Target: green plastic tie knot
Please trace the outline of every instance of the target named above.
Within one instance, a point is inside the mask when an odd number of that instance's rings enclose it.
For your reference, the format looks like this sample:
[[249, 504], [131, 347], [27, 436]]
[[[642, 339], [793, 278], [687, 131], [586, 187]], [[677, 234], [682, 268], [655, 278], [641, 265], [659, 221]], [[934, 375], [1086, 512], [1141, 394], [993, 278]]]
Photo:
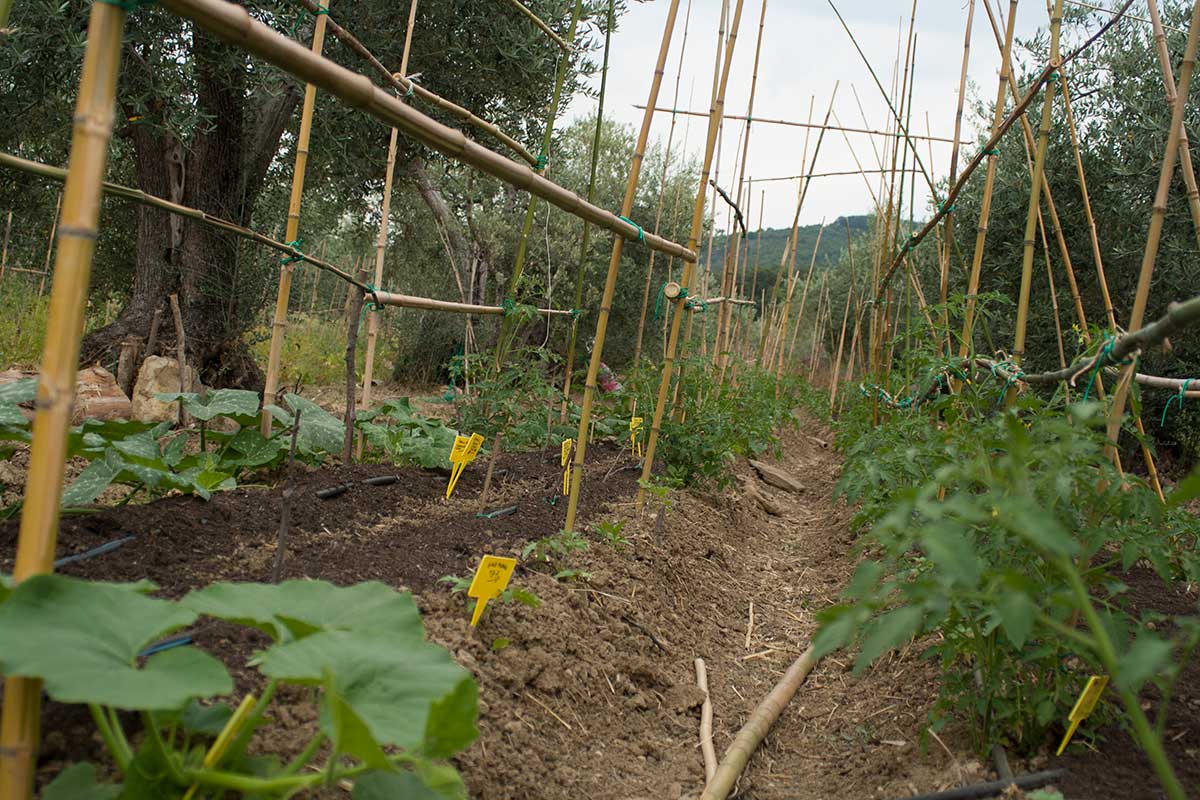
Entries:
[[617, 218], [636, 228], [638, 233], [638, 242], [645, 242], [645, 237], [643, 228], [631, 219], [622, 215]]
[[515, 301], [511, 298], [507, 297], [503, 299], [501, 306], [502, 308], [502, 316], [507, 316], [511, 314], [515, 311], [516, 306]]
[[[303, 239], [297, 239], [284, 244], [296, 251], [296, 255], [285, 256], [280, 259], [281, 264], [286, 265], [298, 262], [302, 262], [306, 260], [306, 255], [299, 249]], [[102, 2], [108, 2], [108, 0], [99, 0]]]
[[586, 311], [583, 309], [573, 308], [568, 310], [573, 321], [577, 321]]
[[1160, 422], [1160, 426], [1165, 426], [1167, 415], [1173, 403], [1177, 403], [1181, 411], [1186, 397], [1186, 393], [1190, 384], [1195, 379], [1189, 378], [1184, 380], [1178, 392], [1167, 400]]
[[994, 147], [992, 148], [988, 148], [983, 151], [984, 154], [988, 156], [1000, 156], [1000, 151], [998, 147]]
[[387, 307], [379, 301], [377, 293], [380, 289], [371, 283], [367, 283], [365, 293], [371, 295], [372, 301], [365, 304], [365, 308], [375, 312], [382, 311]]
[[544, 152], [538, 154], [535, 165], [535, 169], [539, 172], [543, 172], [548, 166], [548, 154]]
[[[1094, 384], [1096, 378], [1104, 366], [1110, 362], [1112, 356], [1112, 352], [1117, 342], [1116, 336], [1107, 333], [1105, 343], [1101, 348], [1091, 369], [1091, 375], [1082, 400], [1086, 402], [1089, 399], [1091, 390]], [[1120, 366], [1131, 363], [1128, 358], [1116, 365]]]

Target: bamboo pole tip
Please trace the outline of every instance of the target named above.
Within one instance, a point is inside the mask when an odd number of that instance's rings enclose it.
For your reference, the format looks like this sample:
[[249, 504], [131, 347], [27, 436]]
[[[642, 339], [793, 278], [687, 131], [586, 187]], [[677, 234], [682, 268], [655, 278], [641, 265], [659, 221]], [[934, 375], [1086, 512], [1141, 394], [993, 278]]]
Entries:
[[678, 282], [673, 281], [666, 283], [663, 289], [663, 294], [665, 298], [672, 301], [679, 299], [682, 293], [682, 287]]

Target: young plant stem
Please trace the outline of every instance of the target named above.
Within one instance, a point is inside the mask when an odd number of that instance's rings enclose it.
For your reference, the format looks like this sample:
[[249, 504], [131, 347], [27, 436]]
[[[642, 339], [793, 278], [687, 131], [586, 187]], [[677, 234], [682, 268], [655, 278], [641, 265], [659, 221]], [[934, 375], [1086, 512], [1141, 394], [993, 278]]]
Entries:
[[1121, 684], [1121, 671], [1115, 647], [1079, 573], [1069, 557], [1059, 556], [1053, 561], [1069, 583], [1077, 605], [1094, 637], [1096, 654], [1116, 685], [1116, 690], [1129, 717], [1135, 739], [1145, 752], [1170, 800], [1186, 800], [1185, 792], [1166, 756], [1162, 740], [1155, 733], [1133, 690]]
[[[250, 740], [265, 714], [279, 686], [279, 680], [271, 678], [265, 686], [261, 695], [244, 721], [238, 734], [227, 750], [222, 761], [232, 756], [239, 756], [244, 754]], [[222, 762], [218, 761], [217, 766]]]
[[141, 716], [147, 740], [163, 764], [171, 781], [178, 786], [188, 786], [187, 777], [176, 760], [175, 755], [167, 746], [163, 739], [155, 717], [152, 712], [142, 711]]
[[124, 773], [128, 768], [133, 756], [131, 748], [123, 733], [114, 728], [107, 716], [105, 709], [93, 703], [89, 703], [88, 708], [107, 749], [113, 758], [120, 772]]
[[326, 739], [325, 733], [319, 731], [302, 751], [285, 766], [280, 776], [286, 776], [295, 775], [309, 763], [315, 756]]

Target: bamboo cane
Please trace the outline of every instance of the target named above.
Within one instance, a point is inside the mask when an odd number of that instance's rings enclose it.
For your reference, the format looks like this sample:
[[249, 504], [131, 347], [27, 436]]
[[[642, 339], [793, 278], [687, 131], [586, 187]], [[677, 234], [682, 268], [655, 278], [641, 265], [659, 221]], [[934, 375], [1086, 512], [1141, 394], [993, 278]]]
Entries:
[[[642, 304], [635, 343], [633, 363], [635, 370], [640, 365], [653, 271], [657, 253], [651, 250], [643, 290]], [[672, 114], [665, 150], [664, 161], [660, 178], [655, 221], [655, 232], [658, 233], [663, 211], [666, 185], [678, 115]], [[690, 25], [691, 0], [689, 0], [685, 13], [685, 25], [676, 74], [673, 105], [677, 105], [681, 82], [683, 59], [686, 54]], [[679, 193], [677, 191], [673, 219], [678, 206]], [[686, 138], [684, 149], [686, 153]]]
[[[693, 250], [699, 239], [702, 229], [706, 193], [718, 131], [723, 117], [726, 91], [745, 0], [737, 0], [730, 32], [724, 52], [724, 63], [717, 92], [713, 100], [704, 155], [692, 218], [689, 242]], [[672, 321], [650, 431], [647, 440], [636, 505], [641, 508], [645, 495], [645, 487], [652, 475], [654, 458], [668, 396], [682, 321], [683, 297], [671, 301], [676, 307]], [[694, 262], [685, 262], [680, 283], [685, 290], [693, 284]]]
[[841, 370], [841, 366], [852, 299], [855, 293], [855, 275], [852, 240], [848, 219], [844, 218], [847, 238], [847, 251], [850, 269], [850, 284], [847, 290], [847, 296], [839, 338], [838, 346], [831, 380], [829, 405], [832, 410], [835, 406], [836, 398]]
[[[586, 381], [574, 456], [571, 464], [568, 505], [564, 528], [573, 532], [578, 509], [583, 466], [585, 462], [593, 400], [603, 355], [603, 349], [625, 241], [618, 236], [614, 241], [600, 307], [594, 341]], [[646, 147], [653, 119], [653, 111], [646, 111], [643, 117], [622, 205], [623, 215], [628, 216], [635, 201]], [[666, 19], [647, 104], [650, 108], [656, 104], [673, 36], [680, 0], [671, 0]], [[691, 242], [694, 248], [695, 237]]]
[[[969, 0], [965, 30], [963, 52], [955, 120], [954, 137], [955, 141], [952, 149], [948, 177], [948, 182], [951, 186], [956, 182], [960, 149], [959, 140], [961, 132], [967, 79], [969, 66], [971, 37], [975, 4], [975, 0]], [[944, 245], [941, 249], [940, 269], [939, 302], [942, 306], [943, 322], [946, 337], [944, 347], [942, 337], [938, 336], [937, 353], [941, 355], [952, 347], [948, 302], [949, 298], [950, 258], [951, 250], [954, 239], [954, 212], [948, 208], [944, 224]]]
[[[976, 237], [968, 283], [962, 335], [960, 341], [960, 357], [965, 357], [971, 350], [975, 312], [987, 235], [998, 160], [998, 151], [991, 144], [991, 150], [987, 154], [987, 168], [976, 232]], [[1009, 0], [1009, 10], [1001, 60], [1001, 67], [991, 133], [991, 142], [997, 141], [1004, 118], [1004, 102], [1012, 68], [1011, 56], [1016, 22], [1017, 0]]]
[[[1115, 336], [1118, 332], [1103, 263], [1103, 258], [1091, 205], [1086, 178], [1083, 168], [1082, 155], [1070, 99], [1069, 83], [1064, 73], [1061, 78], [1066, 121], [1069, 129], [1092, 251], [1110, 332]], [[1140, 436], [1140, 445], [1152, 486], [1161, 499], [1165, 498], [1152, 451], [1146, 441], [1145, 427], [1140, 414], [1134, 414], [1134, 421]], [[1069, 264], [1066, 264], [1071, 289], [1074, 298], [1082, 335], [1086, 344], [1090, 345], [1092, 337], [1074, 276]], [[1119, 451], [1113, 451], [1113, 461], [1120, 472], [1121, 468]], [[1103, 391], [1103, 379], [1097, 376], [1097, 386]]]
[[[1107, 8], [1078, 0], [1066, 0], [1067, 4], [1114, 16], [1119, 16], [1131, 20], [1151, 24], [1152, 20], [1147, 18], [1125, 13], [1123, 9], [1117, 11]], [[1170, 30], [1180, 33], [1186, 34], [1187, 30], [1172, 26], [1165, 26]]]
[[[84, 325], [89, 279], [101, 205], [101, 186], [113, 124], [116, 85], [120, 64], [126, 11], [112, 4], [94, 3], [90, 10], [84, 57], [73, 123], [68, 175], [65, 187], [48, 320], [39, 382], [31, 452], [12, 576], [15, 582], [52, 571], [65, 469], [67, 434], [71, 423], [80, 343]], [[14, 800], [31, 796], [38, 746], [41, 680], [13, 677], [6, 679], [0, 721], [0, 797]]]
[[38, 294], [39, 297], [43, 296], [45, 288], [46, 278], [50, 272], [51, 260], [54, 249], [55, 239], [59, 218], [59, 214], [62, 203], [62, 191], [57, 194], [55, 209], [52, 218], [47, 244], [43, 267], [39, 283]]
[[[809, 121], [805, 122], [791, 120], [753, 116], [753, 122], [761, 124], [803, 128], [818, 129], [825, 127]], [[838, 125], [828, 126], [828, 130], [866, 135], [888, 139], [893, 138], [896, 134], [876, 129], [844, 126]], [[684, 116], [704, 117], [708, 115], [704, 112], [670, 107], [657, 107], [654, 111], [664, 113], [672, 113]], [[911, 138], [915, 141], [926, 141], [949, 144], [953, 144], [955, 140], [949, 137], [943, 137], [928, 135], [911, 134]], [[732, 121], [744, 121], [748, 118], [743, 115], [728, 114], [725, 118]], [[962, 139], [960, 143], [971, 144], [972, 140]], [[635, 108], [642, 109], [641, 105], [634, 105]]]
[[[551, 101], [548, 108], [540, 154], [536, 168], [538, 173], [544, 176], [547, 168], [547, 161], [550, 150], [562, 95], [562, 91], [570, 65], [569, 47], [559, 61]], [[526, 259], [529, 240], [535, 219], [539, 199], [537, 195], [530, 195], [528, 202], [521, 232], [518, 241], [515, 261], [506, 294], [506, 304], [513, 305], [516, 301]], [[502, 320], [495, 350], [495, 369], [499, 372], [507, 352], [510, 338], [515, 335], [515, 319], [506, 315]], [[576, 0], [571, 18], [568, 35], [570, 42], [574, 41], [583, 6], [582, 0]], [[509, 0], [515, 5], [524, 8], [517, 0]]]
[[[366, 61], [383, 79], [408, 96], [415, 96], [438, 107], [449, 114], [462, 120], [495, 138], [531, 165], [537, 164], [537, 158], [520, 143], [493, 124], [478, 117], [469, 111], [425, 88], [409, 77], [405, 71], [393, 74], [355, 37], [327, 16], [327, 31]], [[299, 0], [300, 4], [313, 14], [319, 13], [316, 0]]]
[[[1198, 245], [1200, 245], [1200, 192], [1193, 166], [1186, 126], [1180, 130], [1179, 152], [1180, 168], [1187, 192], [1188, 204]], [[1157, 51], [1164, 84], [1166, 101], [1169, 107], [1173, 107], [1176, 99], [1175, 80], [1170, 55], [1167, 48], [1165, 32], [1159, 15], [1156, 0], [1147, 0], [1147, 6], [1153, 30], [1153, 38]]]
[[[797, 330], [804, 317], [808, 295], [822, 238], [826, 221], [822, 220], [817, 235], [810, 261], [810, 266], [807, 272], [796, 319]], [[776, 368], [777, 388], [777, 394], [779, 389], [778, 382], [782, 380], [782, 376], [785, 359], [785, 351], [794, 348], [795, 335], [793, 335], [791, 345], [787, 348], [780, 346]], [[786, 331], [790, 312], [791, 300], [790, 294], [788, 300], [785, 304], [782, 318], [781, 331]], [[793, 281], [792, 293], [795, 287]]]
[[[377, 291], [372, 296], [380, 305], [473, 315], [503, 316], [507, 311], [503, 306], [492, 306], [439, 300], [384, 291]], [[544, 308], [537, 308], [535, 313], [544, 316], [570, 317], [573, 311]]]
[[568, 53], [572, 50], [572, 44], [574, 41], [573, 33], [569, 33], [566, 39], [558, 35], [549, 25], [522, 3], [518, 0], [507, 0], [507, 2], [530, 20], [565, 52]]
[[161, 5], [222, 39], [239, 45], [248, 52], [328, 91], [351, 107], [360, 108], [377, 119], [399, 128], [403, 134], [455, 160], [473, 167], [519, 189], [527, 190], [561, 209], [629, 239], [643, 240], [647, 247], [693, 262], [697, 259], [694, 252], [647, 232], [609, 212], [595, 206], [520, 164], [482, 147], [459, 131], [439, 123], [374, 85], [367, 79], [315, 54], [251, 18], [242, 6], [217, 0], [162, 0]]
[[0, 283], [3, 282], [8, 260], [8, 250], [12, 221], [12, 210], [7, 211], [7, 216], [2, 249], [0, 249]]
[[[747, 105], [745, 134], [743, 139], [737, 183], [740, 196], [740, 188], [744, 182], [752, 128], [754, 108], [767, 7], [767, 0], [762, 0], [749, 95]], [[732, 306], [723, 306], [718, 308], [716, 339], [715, 349], [719, 367], [717, 380], [718, 386], [723, 384], [729, 358], [730, 336], [729, 328], [732, 320]], [[731, 274], [723, 276], [722, 296], [728, 296], [734, 293], [739, 262], [741, 238], [739, 234], [739, 229], [735, 226], [731, 247], [734, 252]]]
[[[1139, 329], [1143, 323], [1147, 305], [1151, 279], [1153, 274], [1165, 216], [1171, 180], [1178, 155], [1183, 119], [1197, 53], [1197, 40], [1200, 35], [1200, 3], [1194, 5], [1184, 57], [1180, 68], [1178, 89], [1153, 208], [1147, 240], [1129, 324], [1130, 329]], [[1107, 428], [1108, 450], [1113, 453], [1117, 451], [1122, 420], [1131, 385], [1130, 379], [1136, 370], [1136, 356], [1132, 363], [1124, 370], [1115, 390]]]
[[755, 709], [750, 718], [740, 730], [724, 754], [715, 774], [704, 788], [699, 800], [726, 800], [751, 757], [770, 729], [818, 661], [811, 645], [789, 668], [781, 680]]
[[[398, 128], [392, 127], [390, 134], [385, 173], [384, 191], [381, 206], [381, 216], [376, 248], [373, 285], [378, 288], [382, 283], [388, 233], [394, 172], [398, 143]], [[362, 408], [367, 409], [371, 408], [374, 365], [379, 323], [379, 310], [373, 303], [368, 316], [368, 330], [362, 389]], [[407, 75], [418, 0], [410, 0], [410, 4], [404, 45], [399, 74]], [[357, 457], [361, 459], [364, 445], [364, 436], [360, 433], [357, 443]]]
[[[1012, 361], [1019, 366], [1024, 357], [1032, 279], [1036, 228], [1040, 211], [1042, 184], [1052, 122], [1053, 97], [1059, 81], [1052, 79], [1045, 83], [1042, 114], [1031, 182], [1030, 198], [1023, 240], [1022, 274], [1019, 295]], [[1061, 28], [1063, 0], [1056, 0], [1050, 26], [1050, 63], [1057, 67], [1060, 61], [1059, 37]], [[1015, 392], [1010, 392], [1007, 399], [1010, 404], [1015, 398]]]
[[[603, 119], [609, 64], [611, 33], [615, 23], [615, 0], [610, 0], [605, 31], [605, 46], [596, 119], [589, 170], [587, 197], [588, 202], [594, 202], [596, 180], [603, 128]], [[579, 316], [574, 315], [571, 324], [564, 375], [563, 396], [560, 413], [560, 422], [565, 424], [568, 415], [576, 349], [578, 340]], [[575, 290], [574, 309], [582, 309], [587, 257], [590, 241], [590, 224], [585, 221], [582, 232]], [[662, 191], [660, 186], [659, 212], [655, 222], [655, 234], [659, 233]], [[650, 262], [652, 268], [655, 252], [651, 251]], [[664, 184], [667, 165], [663, 164]], [[668, 160], [670, 144], [668, 139]]]
[[13, 4], [13, 0], [0, 0], [0, 36], [11, 33], [14, 29], [9, 28], [9, 20]]
[[[273, 418], [266, 409], [276, 402], [280, 377], [282, 353], [288, 323], [287, 319], [294, 263], [285, 260], [281, 265], [268, 359], [260, 427], [263, 435], [269, 436]], [[297, 140], [292, 183], [284, 238], [287, 243], [298, 243], [301, 204], [306, 171], [317, 86], [309, 81], [306, 85], [299, 132]], [[315, 18], [311, 50], [313, 55], [320, 57], [323, 49], [328, 14], [318, 13]], [[328, 10], [330, 0], [319, 0], [321, 9]]]

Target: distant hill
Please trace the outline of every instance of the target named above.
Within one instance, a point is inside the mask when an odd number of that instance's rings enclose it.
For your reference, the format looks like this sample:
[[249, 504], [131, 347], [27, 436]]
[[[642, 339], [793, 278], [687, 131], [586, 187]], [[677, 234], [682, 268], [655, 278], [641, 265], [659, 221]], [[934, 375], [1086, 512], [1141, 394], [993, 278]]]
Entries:
[[[757, 284], [760, 288], [764, 286], [769, 290], [775, 279], [791, 230], [785, 229], [764, 229], [761, 233], [761, 251], [759, 251], [759, 232], [751, 231], [748, 237], [750, 264], [754, 263], [757, 256], [759, 271]], [[831, 266], [839, 262], [847, 250], [847, 221], [852, 236], [856, 238], [868, 232], [873, 217], [868, 215], [857, 215], [838, 219], [826, 223], [816, 261], [818, 268]], [[820, 225], [809, 225], [798, 228], [798, 245], [795, 263], [798, 270], [807, 271]], [[727, 242], [723, 235], [714, 240], [712, 262], [714, 271], [723, 263]], [[707, 253], [702, 251], [700, 264], [706, 263]]]

